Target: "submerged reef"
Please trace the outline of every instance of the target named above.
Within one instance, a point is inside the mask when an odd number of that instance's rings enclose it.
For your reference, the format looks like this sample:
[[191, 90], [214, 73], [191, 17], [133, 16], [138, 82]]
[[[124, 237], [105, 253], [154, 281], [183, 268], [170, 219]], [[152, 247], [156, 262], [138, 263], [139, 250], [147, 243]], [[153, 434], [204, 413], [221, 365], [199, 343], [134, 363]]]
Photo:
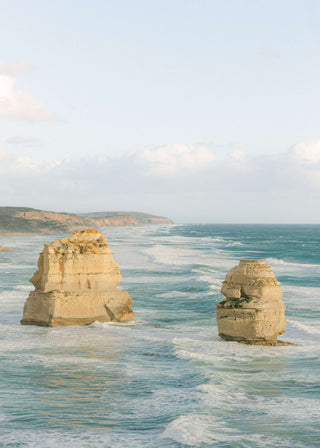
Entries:
[[219, 336], [227, 340], [231, 340], [254, 345], [283, 345], [288, 343], [277, 341], [277, 337], [285, 332], [286, 327], [285, 306], [282, 297], [282, 289], [280, 284], [269, 265], [266, 261], [258, 260], [241, 260], [239, 264], [227, 273], [225, 280], [222, 285], [221, 293], [227, 298], [221, 302], [216, 306]]
[[128, 321], [134, 319], [134, 314], [130, 307], [132, 303], [132, 299], [127, 291], [118, 291], [117, 286], [121, 281], [121, 275], [118, 264], [114, 259], [106, 238], [102, 233], [95, 230], [88, 229], [74, 233], [69, 237], [54, 241], [50, 244], [45, 244], [38, 261], [38, 269], [30, 280], [35, 287], [34, 291], [30, 292], [25, 304], [21, 324], [49, 326], [90, 324], [95, 321], [105, 322], [110, 321]]

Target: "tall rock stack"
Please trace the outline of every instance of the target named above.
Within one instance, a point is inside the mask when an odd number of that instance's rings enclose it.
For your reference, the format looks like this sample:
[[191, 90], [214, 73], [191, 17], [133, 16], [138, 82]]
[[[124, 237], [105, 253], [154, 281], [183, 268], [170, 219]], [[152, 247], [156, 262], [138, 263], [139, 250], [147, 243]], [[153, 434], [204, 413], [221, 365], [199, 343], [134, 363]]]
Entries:
[[118, 291], [117, 286], [121, 281], [121, 275], [118, 264], [114, 259], [106, 238], [101, 232], [90, 229], [76, 232], [70, 237], [55, 241], [50, 244], [45, 244], [44, 249], [38, 260], [38, 269], [30, 280], [36, 288], [31, 292], [25, 303], [21, 324], [49, 326], [68, 325], [80, 325], [87, 324], [97, 321], [105, 322], [110, 321], [128, 321], [134, 319], [134, 314], [130, 307], [133, 301], [127, 291]]
[[227, 274], [222, 286], [221, 292], [225, 295], [226, 299], [219, 303], [216, 307], [219, 336], [225, 339], [254, 344], [272, 345], [276, 345], [278, 335], [283, 334], [286, 328], [285, 308], [282, 298], [282, 289], [272, 270], [266, 261], [250, 260], [241, 260], [238, 266], [235, 267]]

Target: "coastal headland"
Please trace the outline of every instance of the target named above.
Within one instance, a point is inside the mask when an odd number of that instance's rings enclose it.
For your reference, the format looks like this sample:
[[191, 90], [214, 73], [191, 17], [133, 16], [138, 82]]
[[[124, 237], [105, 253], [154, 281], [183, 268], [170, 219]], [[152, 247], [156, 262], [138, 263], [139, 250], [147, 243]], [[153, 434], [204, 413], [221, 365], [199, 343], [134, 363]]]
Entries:
[[34, 209], [25, 207], [0, 207], [0, 235], [23, 234], [67, 233], [90, 227], [96, 229], [105, 226], [132, 226], [156, 224], [174, 224], [171, 219], [139, 212], [102, 212], [82, 214], [64, 213]]

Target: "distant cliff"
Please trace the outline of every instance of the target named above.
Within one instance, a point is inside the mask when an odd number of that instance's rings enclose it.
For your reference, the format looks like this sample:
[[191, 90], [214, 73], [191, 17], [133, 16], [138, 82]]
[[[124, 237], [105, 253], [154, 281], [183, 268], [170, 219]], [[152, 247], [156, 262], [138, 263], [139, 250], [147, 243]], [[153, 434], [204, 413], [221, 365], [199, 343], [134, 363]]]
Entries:
[[173, 224], [173, 221], [167, 218], [135, 212], [107, 212], [91, 213], [78, 215], [74, 214], [53, 212], [23, 207], [0, 207], [0, 234], [31, 233], [61, 233], [72, 232], [86, 228], [98, 228], [104, 226], [131, 226], [157, 224]]
[[[139, 225], [162, 224], [172, 224], [174, 223], [171, 219], [164, 217], [138, 212], [98, 212], [94, 213], [79, 214], [80, 216], [97, 219], [110, 219], [114, 220], [121, 219], [125, 217], [129, 217], [135, 219], [137, 223], [131, 225]], [[111, 224], [114, 225], [122, 225], [120, 224]]]

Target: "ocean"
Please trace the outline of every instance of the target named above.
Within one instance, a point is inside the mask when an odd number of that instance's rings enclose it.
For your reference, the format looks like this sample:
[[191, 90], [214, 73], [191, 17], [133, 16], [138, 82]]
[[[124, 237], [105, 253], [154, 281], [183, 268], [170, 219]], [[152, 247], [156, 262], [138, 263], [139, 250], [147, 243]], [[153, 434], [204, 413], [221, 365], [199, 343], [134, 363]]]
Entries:
[[[24, 302], [32, 286], [28, 281], [36, 269], [38, 257], [44, 243], [49, 243], [61, 235], [14, 236], [1, 238], [0, 244], [13, 250], [0, 255], [0, 448], [30, 447], [49, 448], [65, 447], [134, 448], [150, 447], [161, 448], [206, 447], [229, 448], [268, 447], [312, 448], [320, 445], [320, 225], [198, 225], [194, 224], [133, 227], [107, 227], [101, 229], [106, 236], [122, 272], [121, 289], [128, 290], [132, 298], [136, 321], [125, 324], [95, 322], [88, 326], [46, 328], [20, 325]], [[226, 274], [241, 259], [266, 259], [282, 285], [288, 323], [286, 333], [279, 338], [298, 345], [276, 347], [250, 346], [224, 341], [218, 337], [215, 307], [223, 298], [219, 290]]]

